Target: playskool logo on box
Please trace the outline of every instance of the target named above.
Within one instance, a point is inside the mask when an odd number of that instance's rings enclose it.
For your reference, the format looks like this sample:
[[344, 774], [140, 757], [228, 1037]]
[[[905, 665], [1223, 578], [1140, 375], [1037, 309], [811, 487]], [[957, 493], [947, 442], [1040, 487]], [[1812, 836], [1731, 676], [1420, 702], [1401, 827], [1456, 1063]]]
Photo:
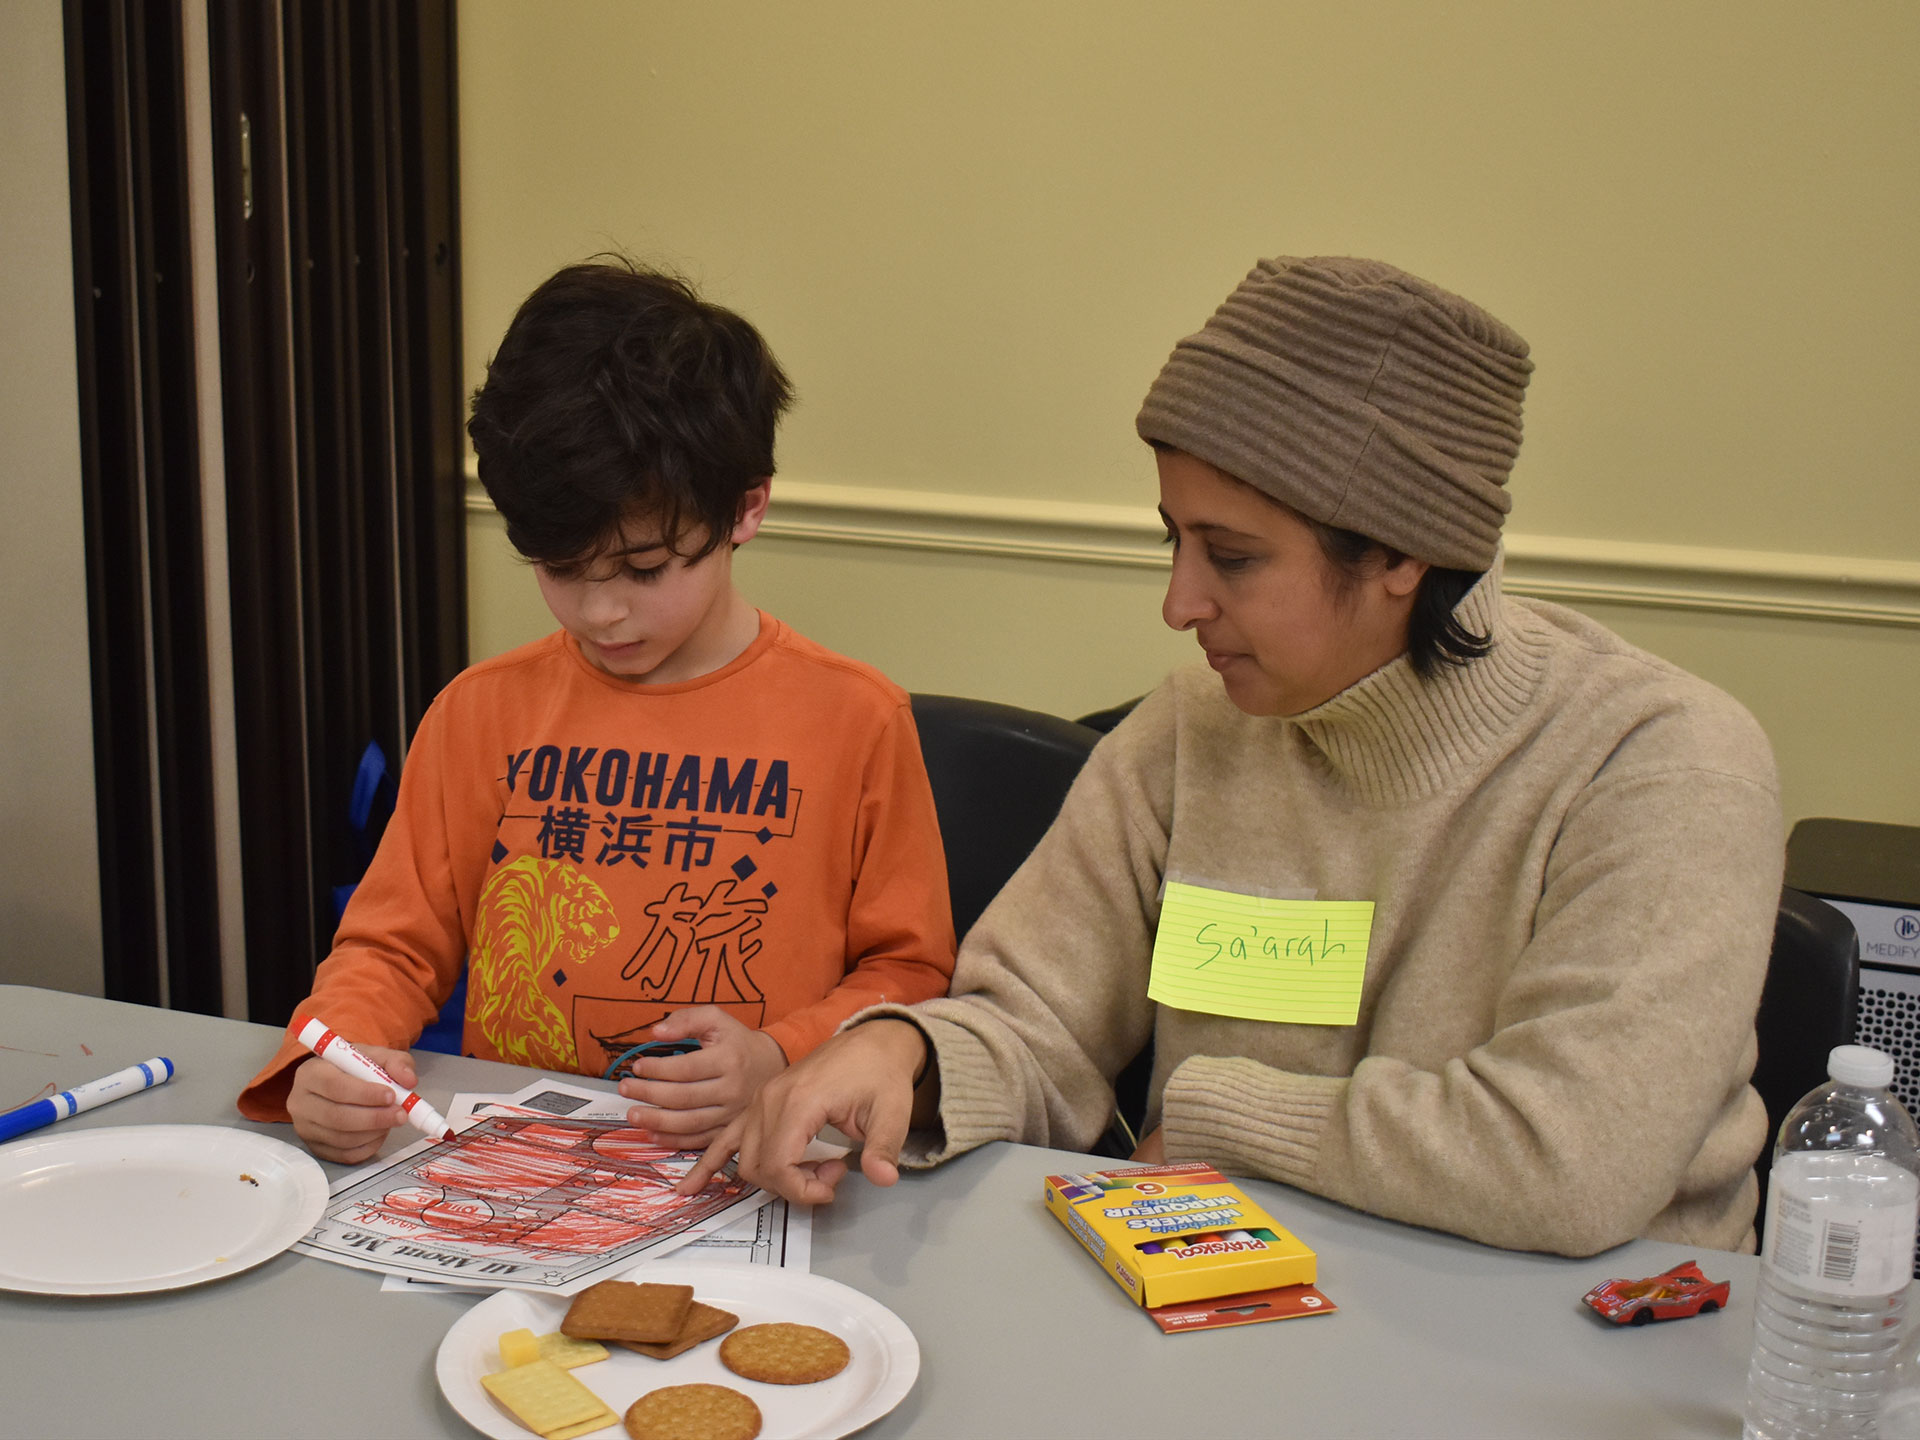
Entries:
[[1190, 1245], [1173, 1247], [1163, 1252], [1184, 1259], [1246, 1251], [1264, 1252], [1268, 1247], [1265, 1242], [1255, 1239], [1221, 1239], [1217, 1240], [1203, 1240]]

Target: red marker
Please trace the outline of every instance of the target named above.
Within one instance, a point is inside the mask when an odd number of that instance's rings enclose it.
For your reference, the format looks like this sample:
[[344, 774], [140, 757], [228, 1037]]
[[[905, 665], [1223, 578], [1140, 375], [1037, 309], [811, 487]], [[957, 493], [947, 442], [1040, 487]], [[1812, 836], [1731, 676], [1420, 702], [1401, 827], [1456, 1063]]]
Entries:
[[433, 1140], [445, 1139], [455, 1133], [446, 1119], [416, 1093], [401, 1085], [376, 1064], [331, 1030], [319, 1019], [308, 1020], [297, 1039], [317, 1056], [343, 1072], [387, 1087], [403, 1110], [409, 1123]]

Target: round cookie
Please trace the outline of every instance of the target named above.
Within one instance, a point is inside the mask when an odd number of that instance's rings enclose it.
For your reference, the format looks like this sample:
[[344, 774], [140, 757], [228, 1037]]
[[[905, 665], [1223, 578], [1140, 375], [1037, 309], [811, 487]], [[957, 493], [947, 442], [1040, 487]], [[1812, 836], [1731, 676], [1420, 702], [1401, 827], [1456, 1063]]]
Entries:
[[719, 1358], [726, 1367], [745, 1378], [774, 1384], [807, 1384], [831, 1378], [845, 1368], [852, 1357], [848, 1345], [839, 1337], [817, 1327], [788, 1323], [765, 1323], [737, 1330], [722, 1342]]
[[637, 1399], [624, 1415], [624, 1426], [633, 1440], [752, 1440], [760, 1433], [762, 1418], [759, 1408], [748, 1396], [724, 1386], [696, 1383], [659, 1388]]

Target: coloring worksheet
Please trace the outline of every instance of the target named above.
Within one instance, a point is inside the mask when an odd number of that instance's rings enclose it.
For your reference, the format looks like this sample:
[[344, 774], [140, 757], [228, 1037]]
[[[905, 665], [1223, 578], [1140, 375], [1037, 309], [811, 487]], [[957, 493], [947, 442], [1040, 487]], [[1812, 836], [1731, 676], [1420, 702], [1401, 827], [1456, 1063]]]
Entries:
[[295, 1248], [319, 1258], [414, 1279], [527, 1289], [566, 1296], [749, 1216], [769, 1198], [725, 1170], [695, 1196], [679, 1196], [673, 1189], [699, 1156], [656, 1145], [625, 1122], [625, 1101], [554, 1082], [541, 1082], [510, 1097], [465, 1097], [455, 1108], [455, 1135], [442, 1142], [420, 1142], [337, 1181], [322, 1219]]
[[[760, 1207], [729, 1221], [696, 1223], [677, 1257], [709, 1263], [738, 1263], [809, 1272], [811, 1253], [811, 1207], [790, 1205], [785, 1199], [763, 1195]], [[574, 1118], [621, 1119], [628, 1105], [621, 1097], [553, 1081], [541, 1081], [509, 1096], [457, 1095], [447, 1117], [458, 1130], [479, 1117], [507, 1114], [570, 1114]], [[419, 1276], [389, 1273], [381, 1288], [391, 1291], [428, 1288], [485, 1291], [495, 1286], [449, 1275]], [[807, 1153], [810, 1159], [845, 1153], [845, 1147], [815, 1140]]]
[[[693, 1227], [682, 1260], [744, 1263], [810, 1272], [811, 1206], [792, 1207], [785, 1199], [763, 1193], [760, 1208], [726, 1222], [703, 1222]], [[509, 1096], [456, 1095], [449, 1119], [457, 1128], [478, 1117], [509, 1113], [571, 1114], [574, 1118], [623, 1119], [631, 1103], [616, 1093], [594, 1091], [557, 1081], [540, 1081]], [[812, 1161], [845, 1154], [848, 1147], [817, 1139], [810, 1144], [804, 1157]]]

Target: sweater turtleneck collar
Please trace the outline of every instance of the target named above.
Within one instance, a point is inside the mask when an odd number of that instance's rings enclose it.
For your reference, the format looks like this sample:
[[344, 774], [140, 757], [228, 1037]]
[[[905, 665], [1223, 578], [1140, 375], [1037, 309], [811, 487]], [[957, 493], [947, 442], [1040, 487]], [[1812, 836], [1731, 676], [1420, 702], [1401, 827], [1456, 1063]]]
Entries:
[[1320, 705], [1287, 720], [1318, 753], [1327, 767], [1369, 805], [1408, 803], [1445, 790], [1474, 770], [1474, 763], [1528, 707], [1546, 664], [1547, 644], [1504, 599], [1501, 581], [1505, 553], [1461, 601], [1455, 612], [1469, 632], [1492, 637], [1492, 652], [1463, 666], [1442, 665], [1430, 679], [1421, 680], [1404, 654]]

